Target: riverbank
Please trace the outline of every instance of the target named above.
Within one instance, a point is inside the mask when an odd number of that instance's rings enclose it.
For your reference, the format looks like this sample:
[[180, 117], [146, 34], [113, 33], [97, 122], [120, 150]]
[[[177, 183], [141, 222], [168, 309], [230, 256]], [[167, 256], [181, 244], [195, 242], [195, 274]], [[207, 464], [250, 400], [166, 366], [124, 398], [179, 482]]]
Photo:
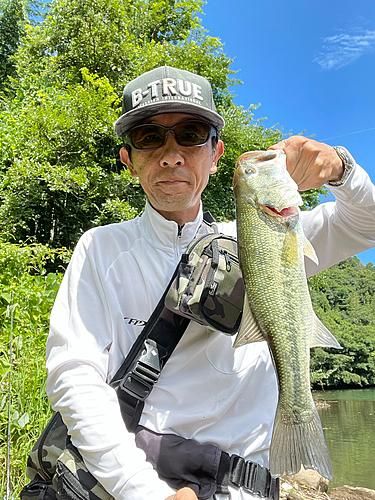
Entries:
[[320, 476], [316, 471], [309, 470], [307, 471], [303, 470], [298, 474], [288, 478], [282, 478], [280, 484], [280, 500], [375, 500], [375, 490], [371, 490], [366, 488], [347, 486], [335, 487], [328, 492], [329, 488], [329, 482]]

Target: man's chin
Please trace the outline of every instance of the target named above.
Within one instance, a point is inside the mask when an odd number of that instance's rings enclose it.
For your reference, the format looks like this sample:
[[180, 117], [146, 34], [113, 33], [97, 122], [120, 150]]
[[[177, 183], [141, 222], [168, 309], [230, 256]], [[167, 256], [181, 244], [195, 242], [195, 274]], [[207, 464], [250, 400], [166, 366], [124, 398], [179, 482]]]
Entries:
[[[185, 212], [188, 214], [188, 218], [192, 220], [196, 217], [200, 205], [200, 201], [192, 198], [192, 196], [185, 193], [181, 193], [173, 196], [168, 197], [168, 199], [152, 199], [148, 199], [153, 208], [166, 218], [169, 220], [174, 220], [173, 214], [180, 214]], [[190, 217], [193, 212], [195, 214], [193, 218]]]

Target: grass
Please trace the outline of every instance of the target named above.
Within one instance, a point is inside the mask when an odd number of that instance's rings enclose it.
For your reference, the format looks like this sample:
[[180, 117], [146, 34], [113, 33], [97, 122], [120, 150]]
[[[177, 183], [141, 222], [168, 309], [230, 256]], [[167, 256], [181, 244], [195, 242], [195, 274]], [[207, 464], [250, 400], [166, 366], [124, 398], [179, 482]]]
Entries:
[[[9, 464], [11, 488], [9, 499], [19, 498], [19, 493], [23, 486], [29, 481], [25, 474], [28, 453], [39, 436], [52, 414], [45, 392], [46, 373], [45, 368], [45, 348], [49, 325], [49, 315], [63, 275], [57, 272], [48, 273], [46, 269], [51, 257], [50, 250], [31, 245], [24, 247], [0, 242], [0, 385], [1, 390], [0, 413], [0, 499], [7, 498], [7, 469]], [[10, 420], [10, 437], [8, 432], [9, 396], [9, 389], [11, 389]], [[10, 439], [10, 459], [8, 465], [7, 452]], [[13, 309], [13, 329], [11, 322], [11, 313]]]

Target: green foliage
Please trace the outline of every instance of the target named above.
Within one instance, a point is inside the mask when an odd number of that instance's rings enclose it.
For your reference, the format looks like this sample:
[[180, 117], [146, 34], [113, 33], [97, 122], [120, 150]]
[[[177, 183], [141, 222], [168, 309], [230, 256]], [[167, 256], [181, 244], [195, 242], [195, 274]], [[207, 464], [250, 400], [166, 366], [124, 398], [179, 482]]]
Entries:
[[99, 220], [103, 223], [117, 220], [120, 213], [125, 220], [137, 215], [137, 209], [130, 206], [129, 200], [136, 199], [136, 193], [130, 188], [134, 183], [128, 173], [122, 170], [117, 171], [116, 157], [117, 140], [114, 135], [113, 125], [116, 115], [113, 105], [119, 101], [108, 80], [88, 73], [86, 69], [82, 69], [82, 83], [67, 86], [63, 89], [50, 87], [45, 89], [28, 89], [28, 94], [21, 95], [22, 107], [15, 102], [3, 111], [4, 123], [0, 132], [6, 138], [0, 147], [0, 156], [3, 160], [4, 169], [1, 177], [0, 196], [2, 203], [0, 209], [1, 232], [14, 241], [24, 241], [28, 239], [56, 247], [72, 247], [83, 232]]
[[375, 268], [371, 263], [363, 267], [358, 258], [354, 257], [336, 265], [310, 280], [311, 292], [314, 308], [318, 316], [336, 337], [344, 349], [339, 351], [319, 348], [312, 349], [311, 358], [312, 382], [316, 387], [321, 386], [329, 388], [354, 387], [375, 386]]
[[19, 73], [25, 81], [32, 75], [36, 74], [60, 84], [79, 81], [81, 68], [86, 67], [90, 73], [106, 76], [119, 94], [128, 81], [143, 72], [164, 64], [170, 64], [199, 72], [211, 80], [216, 97], [225, 96], [229, 103], [228, 85], [233, 84], [229, 79], [229, 66], [232, 61], [223, 54], [220, 40], [206, 35], [197, 16], [203, 5], [202, 0], [185, 1], [181, 0], [56, 0], [41, 26], [28, 29], [28, 35], [17, 57]]
[[48, 330], [50, 312], [63, 274], [47, 272], [51, 264], [56, 259], [61, 263], [66, 264], [70, 256], [69, 252], [63, 250], [55, 251], [41, 245], [20, 246], [7, 243], [0, 243], [0, 383], [1, 389], [0, 412], [0, 468], [3, 472], [0, 482], [0, 496], [4, 497], [5, 490], [7, 442], [9, 388], [11, 385], [11, 471], [13, 485], [17, 494], [25, 479], [25, 466], [30, 444], [35, 441], [51, 414], [50, 408], [45, 393], [45, 347]]
[[13, 60], [13, 57], [17, 50], [24, 33], [24, 28], [27, 18], [25, 0], [1, 0], [0, 3], [0, 91], [4, 89], [8, 82], [8, 76], [16, 76], [16, 66]]

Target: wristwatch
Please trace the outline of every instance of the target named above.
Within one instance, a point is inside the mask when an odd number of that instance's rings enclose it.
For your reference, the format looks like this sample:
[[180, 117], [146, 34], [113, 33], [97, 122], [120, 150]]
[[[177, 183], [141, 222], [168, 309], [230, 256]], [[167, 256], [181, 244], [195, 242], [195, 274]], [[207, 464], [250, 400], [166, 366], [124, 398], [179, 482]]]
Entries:
[[346, 182], [356, 163], [353, 157], [350, 153], [345, 147], [341, 146], [334, 146], [335, 151], [342, 161], [344, 166], [344, 171], [342, 177], [339, 181], [328, 181], [327, 184], [331, 186], [337, 187], [342, 185]]

